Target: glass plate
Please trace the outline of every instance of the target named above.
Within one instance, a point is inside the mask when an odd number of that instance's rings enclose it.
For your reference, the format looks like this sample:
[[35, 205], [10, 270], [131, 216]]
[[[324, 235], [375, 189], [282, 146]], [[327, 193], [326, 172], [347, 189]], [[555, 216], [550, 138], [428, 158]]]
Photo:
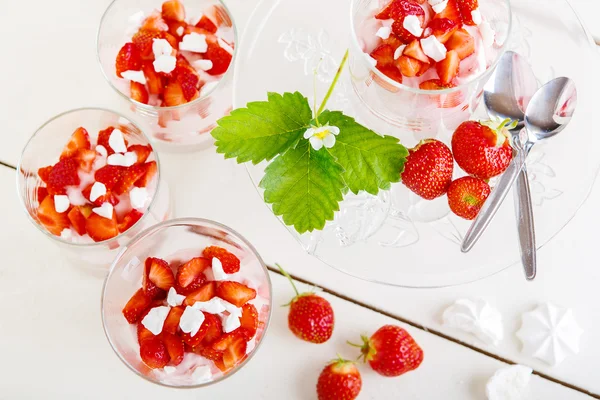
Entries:
[[[300, 235], [288, 227], [306, 251], [334, 268], [361, 279], [389, 285], [409, 287], [439, 287], [471, 282], [495, 274], [519, 261], [517, 233], [512, 200], [505, 201], [489, 228], [470, 253], [461, 253], [459, 244], [470, 223], [450, 213], [445, 197], [430, 201], [421, 200], [400, 184], [394, 184], [391, 191], [381, 192], [377, 197], [365, 194], [347, 196], [333, 222], [328, 223], [323, 231]], [[513, 3], [514, 24], [509, 48], [527, 57], [541, 83], [562, 75], [574, 78], [578, 91], [578, 106], [571, 123], [564, 132], [545, 144], [536, 146], [530, 155], [527, 164], [531, 183], [538, 249], [543, 247], [570, 221], [587, 197], [595, 180], [600, 162], [600, 156], [596, 150], [600, 144], [600, 138], [593, 123], [599, 79], [595, 76], [600, 68], [598, 53], [589, 34], [567, 0], [523, 0]], [[312, 100], [313, 86], [312, 71], [317, 67], [319, 99], [323, 96], [350, 41], [350, 2], [346, 0], [262, 0], [254, 11], [242, 39], [234, 85], [234, 107], [243, 107], [247, 102], [266, 99], [266, 92], [300, 91]], [[327, 108], [342, 110], [380, 133], [397, 136], [406, 147], [413, 147], [421, 138], [418, 132], [406, 132], [367, 115], [354, 94], [346, 69]], [[265, 167], [265, 163], [247, 168], [253, 181], [257, 186]], [[439, 131], [436, 138], [449, 143], [452, 131]], [[475, 113], [474, 119], [486, 118], [481, 106]]]

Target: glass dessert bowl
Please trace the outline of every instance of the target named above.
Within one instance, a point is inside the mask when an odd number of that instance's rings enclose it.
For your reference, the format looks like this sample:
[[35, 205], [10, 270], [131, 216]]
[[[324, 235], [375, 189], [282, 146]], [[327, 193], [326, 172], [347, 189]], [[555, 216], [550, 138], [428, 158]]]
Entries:
[[161, 180], [158, 156], [149, 143], [148, 139], [138, 127], [119, 114], [105, 109], [86, 108], [69, 111], [52, 118], [36, 131], [23, 150], [17, 169], [17, 189], [28, 216], [34, 225], [59, 245], [70, 260], [92, 268], [99, 268], [104, 271], [118, 252], [119, 248], [144, 228], [162, 221], [169, 216], [169, 197], [167, 185]]
[[237, 34], [231, 15], [225, 5], [219, 0], [184, 1], [180, 0], [142, 0], [114, 0], [106, 10], [99, 28], [97, 42], [97, 54], [103, 74], [109, 83], [127, 102], [155, 143], [167, 150], [178, 150], [191, 151], [208, 146], [211, 142], [210, 132], [215, 126], [215, 122], [231, 110], [232, 100], [232, 89], [231, 85], [237, 42]]
[[271, 306], [271, 281], [263, 261], [251, 244], [233, 230], [218, 223], [196, 218], [184, 218], [164, 222], [145, 231], [131, 241], [116, 258], [105, 281], [102, 297], [102, 316], [105, 333], [116, 354], [135, 373], [152, 382], [171, 387], [201, 387], [220, 381], [241, 369], [252, 357], [260, 345], [269, 322]]

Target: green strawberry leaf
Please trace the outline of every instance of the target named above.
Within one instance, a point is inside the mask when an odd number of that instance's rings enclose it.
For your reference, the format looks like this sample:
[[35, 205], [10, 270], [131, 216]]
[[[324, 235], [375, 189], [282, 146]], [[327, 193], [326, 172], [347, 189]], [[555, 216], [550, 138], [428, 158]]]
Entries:
[[400, 144], [397, 138], [390, 136], [382, 136], [357, 123], [354, 119], [339, 112], [332, 112], [325, 110], [319, 117], [319, 122], [323, 124], [327, 123], [340, 129], [340, 133], [337, 137], [335, 145], [329, 150], [345, 171], [342, 176], [349, 189], [356, 194], [362, 190], [374, 195], [378, 193], [379, 189], [389, 190], [392, 182], [400, 182], [400, 175], [403, 170], [408, 152], [406, 148]]
[[282, 94], [268, 93], [268, 101], [249, 102], [246, 107], [233, 110], [229, 115], [217, 121], [217, 127], [210, 132], [216, 141], [217, 152], [223, 154], [227, 158], [237, 158], [238, 163], [250, 161], [257, 164], [265, 160], [269, 161], [279, 154], [285, 153], [290, 147], [294, 146], [309, 126], [312, 118], [312, 112], [307, 99], [299, 92]]
[[343, 198], [342, 191], [345, 186], [342, 176], [343, 169], [325, 147], [316, 152], [309, 144], [308, 140], [301, 140], [295, 148], [291, 148], [268, 165], [259, 186], [265, 189], [264, 198], [266, 203], [271, 204], [275, 215], [281, 216], [285, 224], [293, 226], [298, 233], [323, 229], [327, 221], [333, 220], [334, 212], [339, 210], [339, 203]]

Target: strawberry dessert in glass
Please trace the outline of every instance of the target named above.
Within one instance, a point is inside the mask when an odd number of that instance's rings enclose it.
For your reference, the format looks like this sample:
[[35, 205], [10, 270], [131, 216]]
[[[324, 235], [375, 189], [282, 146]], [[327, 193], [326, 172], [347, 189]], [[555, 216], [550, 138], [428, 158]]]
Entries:
[[210, 132], [215, 126], [216, 121], [232, 109], [232, 90], [231, 85], [236, 42], [236, 31], [230, 14], [224, 4], [217, 0], [184, 1], [178, 0], [155, 1], [151, 0], [114, 0], [105, 12], [98, 33], [97, 51], [103, 73], [111, 86], [131, 103], [131, 108], [147, 126], [153, 140], [167, 150], [193, 150], [210, 145]]
[[173, 387], [198, 387], [219, 381], [235, 372], [248, 362], [260, 344], [269, 321], [271, 306], [271, 285], [267, 270], [261, 258], [247, 241], [231, 229], [212, 221], [191, 218], [168, 221], [148, 229], [132, 240], [114, 262], [105, 283], [102, 300], [102, 315], [105, 332], [110, 343], [121, 360], [137, 374], [152, 382]]
[[18, 189], [23, 203], [30, 218], [38, 228], [62, 246], [67, 255], [79, 264], [106, 268], [114, 258], [119, 248], [143, 228], [167, 219], [169, 212], [169, 199], [167, 187], [161, 180], [157, 155], [140, 129], [121, 115], [102, 109], [78, 109], [61, 114], [44, 124], [31, 138], [23, 151], [18, 168]]
[[409, 130], [427, 134], [435, 134], [439, 128], [453, 129], [471, 116], [479, 103], [484, 85], [495, 67], [506, 46], [511, 24], [510, 2], [505, 0], [354, 0], [352, 13], [353, 31], [350, 65], [353, 86], [358, 96], [371, 113], [390, 124]]

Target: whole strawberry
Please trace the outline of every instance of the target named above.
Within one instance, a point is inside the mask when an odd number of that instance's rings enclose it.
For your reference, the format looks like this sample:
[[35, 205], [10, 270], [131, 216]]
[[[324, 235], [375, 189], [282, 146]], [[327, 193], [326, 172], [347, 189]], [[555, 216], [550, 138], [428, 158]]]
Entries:
[[462, 169], [469, 174], [482, 179], [486, 180], [498, 175], [505, 171], [511, 161], [513, 152], [509, 139], [509, 130], [515, 126], [514, 123], [507, 126], [510, 120], [506, 120], [499, 123], [491, 121], [480, 122], [474, 121], [467, 121], [462, 123], [456, 130], [453, 135], [451, 143], [455, 160]]
[[317, 384], [317, 390], [318, 400], [352, 400], [357, 398], [362, 386], [362, 380], [358, 370], [353, 362], [339, 358], [334, 360], [323, 369], [319, 377]]
[[434, 139], [427, 139], [422, 141], [414, 148], [409, 150], [409, 154], [406, 160], [402, 174], [402, 182], [412, 191], [424, 199], [431, 200], [443, 195], [447, 190], [452, 178], [454, 164], [452, 154], [449, 148], [443, 143]]
[[473, 220], [477, 215], [491, 191], [490, 186], [484, 181], [478, 178], [467, 176], [458, 179], [452, 182], [448, 190], [447, 196], [450, 209], [458, 216], [468, 220]]
[[381, 375], [391, 377], [398, 376], [415, 369], [422, 363], [424, 355], [423, 351], [406, 330], [400, 327], [392, 325], [385, 325], [379, 329], [369, 338], [365, 336], [361, 337], [363, 341], [362, 345], [349, 344], [361, 348], [362, 356], [366, 362], [368, 361], [373, 370]]
[[332, 336], [334, 325], [334, 314], [333, 309], [327, 300], [311, 292], [299, 293], [291, 277], [278, 265], [277, 265], [281, 272], [288, 278], [292, 285], [296, 294], [289, 304], [290, 308], [288, 319], [288, 326], [294, 335], [303, 340], [318, 344], [326, 342]]

